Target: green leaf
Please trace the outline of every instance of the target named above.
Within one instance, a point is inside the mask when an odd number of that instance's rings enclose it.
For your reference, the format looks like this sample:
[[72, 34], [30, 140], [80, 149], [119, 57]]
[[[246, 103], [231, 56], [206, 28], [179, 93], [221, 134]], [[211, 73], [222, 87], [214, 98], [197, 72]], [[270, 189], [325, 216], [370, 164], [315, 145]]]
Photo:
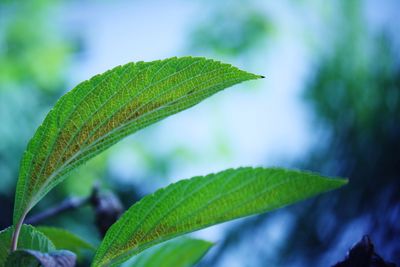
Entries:
[[154, 245], [180, 235], [230, 220], [272, 210], [290, 204], [326, 191], [334, 189], [346, 184], [347, 180], [325, 178], [312, 173], [273, 168], [269, 169], [259, 168], [241, 168], [239, 169], [232, 169], [202, 177], [195, 177], [188, 180], [183, 180], [159, 190], [152, 194], [145, 197], [126, 211], [123, 215], [108, 231], [98, 249], [92, 266], [114, 266]]
[[68, 250], [73, 252], [79, 256], [82, 250], [95, 250], [94, 246], [85, 241], [76, 235], [66, 230], [60, 228], [43, 226], [36, 227], [36, 229], [46, 235], [53, 243], [57, 249], [61, 249]]
[[129, 263], [124, 265], [126, 267], [189, 267], [197, 263], [207, 252], [213, 244], [210, 242], [198, 239], [185, 238], [179, 238], [154, 247], [143, 252], [133, 258]]
[[75, 267], [76, 263], [76, 255], [69, 251], [65, 250], [61, 250], [55, 251], [48, 253], [43, 253], [39, 251], [33, 250], [18, 250], [11, 253], [7, 259], [6, 266], [9, 267], [36, 267], [40, 266], [45, 267]]
[[[43, 252], [47, 252], [55, 250], [54, 244], [42, 233], [38, 231], [33, 227], [29, 225], [23, 225], [21, 229], [18, 246], [21, 249], [27, 249], [38, 250]], [[5, 229], [0, 232], [0, 267], [3, 267], [10, 252], [11, 243], [12, 235], [14, 227], [10, 227]]]
[[25, 250], [18, 250], [13, 252], [8, 256], [6, 261], [5, 266], [10, 267], [40, 267], [40, 263], [35, 257], [30, 254], [25, 252]]
[[195, 105], [210, 96], [228, 87], [243, 81], [260, 78], [259, 76], [242, 71], [230, 65], [202, 58], [183, 57], [185, 58], [172, 58], [160, 61], [131, 63], [117, 67], [80, 84], [61, 98], [47, 116], [30, 141], [21, 161], [20, 172], [16, 192], [13, 222], [18, 226], [22, 223], [23, 219], [32, 207], [55, 186], [61, 182], [70, 171], [106, 149], [128, 135], [133, 133], [168, 116]]

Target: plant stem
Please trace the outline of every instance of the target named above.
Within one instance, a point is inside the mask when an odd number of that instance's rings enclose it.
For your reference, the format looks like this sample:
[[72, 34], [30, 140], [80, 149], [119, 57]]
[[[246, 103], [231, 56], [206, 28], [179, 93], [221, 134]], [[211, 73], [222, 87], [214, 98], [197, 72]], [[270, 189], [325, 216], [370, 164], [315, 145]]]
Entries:
[[[26, 222], [28, 224], [36, 224], [48, 218], [56, 215], [65, 211], [81, 207], [82, 206], [89, 202], [92, 198], [98, 194], [99, 187], [96, 183], [93, 187], [91, 195], [86, 197], [70, 197], [66, 199], [57, 205], [27, 219]], [[20, 220], [16, 225], [12, 236], [11, 249], [12, 252], [16, 250], [18, 245], [18, 240], [21, 229], [26, 217], [28, 210], [23, 215]]]
[[16, 225], [13, 233], [11, 245], [11, 250], [12, 252], [16, 250], [17, 249], [18, 241], [19, 236], [22, 225], [26, 215], [26, 213], [24, 213], [20, 220]]

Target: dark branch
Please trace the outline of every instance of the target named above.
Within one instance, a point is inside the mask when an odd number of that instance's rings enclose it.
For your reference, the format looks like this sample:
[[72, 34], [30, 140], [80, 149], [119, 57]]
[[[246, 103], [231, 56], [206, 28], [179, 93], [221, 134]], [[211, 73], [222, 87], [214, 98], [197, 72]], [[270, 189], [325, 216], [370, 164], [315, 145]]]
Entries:
[[348, 254], [344, 260], [331, 267], [390, 267], [396, 267], [395, 263], [387, 262], [380, 256], [375, 252], [374, 246], [369, 236], [366, 235], [357, 243], [349, 250]]
[[100, 192], [99, 185], [96, 183], [93, 187], [92, 191], [90, 196], [84, 197], [71, 197], [67, 198], [63, 201], [57, 205], [49, 208], [38, 214], [28, 218], [25, 223], [34, 225], [42, 222], [49, 218], [56, 216], [62, 213], [67, 211], [76, 209], [81, 207], [87, 204], [91, 206], [95, 213], [95, 222], [98, 229], [101, 235], [104, 236], [108, 229], [120, 216], [124, 210], [122, 205], [120, 201], [116, 195], [111, 192]]
[[57, 205], [49, 208], [40, 213], [37, 214], [30, 217], [26, 219], [25, 223], [28, 224], [37, 224], [49, 218], [57, 215], [66, 211], [72, 210], [80, 207], [88, 203], [90, 197], [69, 197]]

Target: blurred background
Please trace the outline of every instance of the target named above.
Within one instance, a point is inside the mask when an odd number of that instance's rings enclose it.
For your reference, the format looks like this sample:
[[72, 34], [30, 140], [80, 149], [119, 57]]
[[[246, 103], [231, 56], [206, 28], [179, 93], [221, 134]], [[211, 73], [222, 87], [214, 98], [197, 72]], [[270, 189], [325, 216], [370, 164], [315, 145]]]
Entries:
[[[97, 180], [102, 188], [118, 195], [126, 208], [143, 196], [173, 181], [239, 166], [280, 166], [316, 171], [329, 176], [341, 176], [350, 178], [350, 184], [344, 188], [271, 213], [238, 220], [198, 232], [193, 235], [217, 242], [199, 266], [329, 266], [344, 258], [347, 250], [365, 234], [370, 234], [378, 253], [386, 259], [400, 264], [400, 21], [400, 2], [395, 0], [339, 1], [293, 0], [271, 1], [256, 0], [216, 1], [208, 0], [94, 1], [53, 1], [47, 0], [15, 1], [0, 0], [0, 230], [11, 224], [14, 193], [20, 158], [30, 137], [59, 97], [82, 81], [117, 65], [139, 60], [148, 61], [175, 56], [191, 55], [211, 57], [266, 76], [265, 80], [246, 83], [224, 91], [192, 108], [162, 121], [130, 137], [89, 162], [46, 197], [32, 213], [37, 213], [70, 196], [88, 196]], [[48, 219], [45, 224], [62, 226], [98, 244], [100, 237], [94, 224], [94, 214], [88, 206]]]

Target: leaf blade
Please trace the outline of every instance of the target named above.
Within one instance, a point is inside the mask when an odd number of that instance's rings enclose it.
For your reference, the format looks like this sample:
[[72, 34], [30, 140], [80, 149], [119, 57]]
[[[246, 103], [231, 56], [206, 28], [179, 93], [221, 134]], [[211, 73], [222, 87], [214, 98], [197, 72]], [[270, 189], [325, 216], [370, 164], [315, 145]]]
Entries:
[[[27, 249], [38, 250], [45, 252], [49, 252], [56, 249], [51, 240], [47, 238], [44, 234], [37, 230], [33, 227], [29, 225], [23, 225], [21, 229], [20, 235], [19, 248], [23, 249]], [[0, 267], [3, 267], [10, 252], [11, 243], [12, 235], [14, 227], [10, 227], [0, 231]]]
[[68, 231], [61, 228], [52, 227], [46, 226], [39, 226], [35, 228], [42, 233], [51, 240], [55, 247], [59, 250], [67, 250], [72, 252], [79, 256], [82, 250], [90, 250], [94, 251], [95, 250], [94, 246], [90, 244], [78, 236], [73, 233]]
[[6, 263], [7, 267], [36, 267], [40, 266], [45, 267], [74, 267], [76, 264], [76, 255], [70, 251], [64, 250], [60, 250], [54, 251], [47, 253], [43, 253], [39, 251], [35, 250], [23, 249], [25, 250], [17, 250], [11, 253], [7, 259]]
[[128, 266], [133, 267], [190, 267], [197, 263], [207, 252], [214, 243], [198, 239], [188, 238], [183, 238], [175, 239], [145, 251], [136, 256], [128, 263], [123, 265], [126, 267]]
[[183, 180], [159, 190], [153, 194], [145, 197], [133, 206], [110, 228], [96, 253], [92, 266], [113, 266], [138, 253], [156, 244], [180, 235], [230, 220], [272, 210], [295, 202], [325, 191], [331, 190], [344, 185], [347, 181], [340, 179], [329, 179], [308, 172], [292, 171], [283, 169], [241, 168], [239, 169], [232, 169], [202, 177], [195, 177], [188, 180]]
[[131, 63], [117, 67], [80, 84], [61, 98], [47, 116], [29, 143], [21, 161], [20, 174], [17, 185], [14, 212], [14, 225], [18, 225], [34, 205], [55, 186], [63, 180], [70, 171], [128, 135], [137, 131], [166, 117], [188, 108], [200, 102], [206, 98], [228, 87], [243, 81], [260, 78], [259, 76], [242, 71], [232, 66], [215, 61], [202, 58], [183, 57], [185, 58], [172, 58], [160, 61]]

